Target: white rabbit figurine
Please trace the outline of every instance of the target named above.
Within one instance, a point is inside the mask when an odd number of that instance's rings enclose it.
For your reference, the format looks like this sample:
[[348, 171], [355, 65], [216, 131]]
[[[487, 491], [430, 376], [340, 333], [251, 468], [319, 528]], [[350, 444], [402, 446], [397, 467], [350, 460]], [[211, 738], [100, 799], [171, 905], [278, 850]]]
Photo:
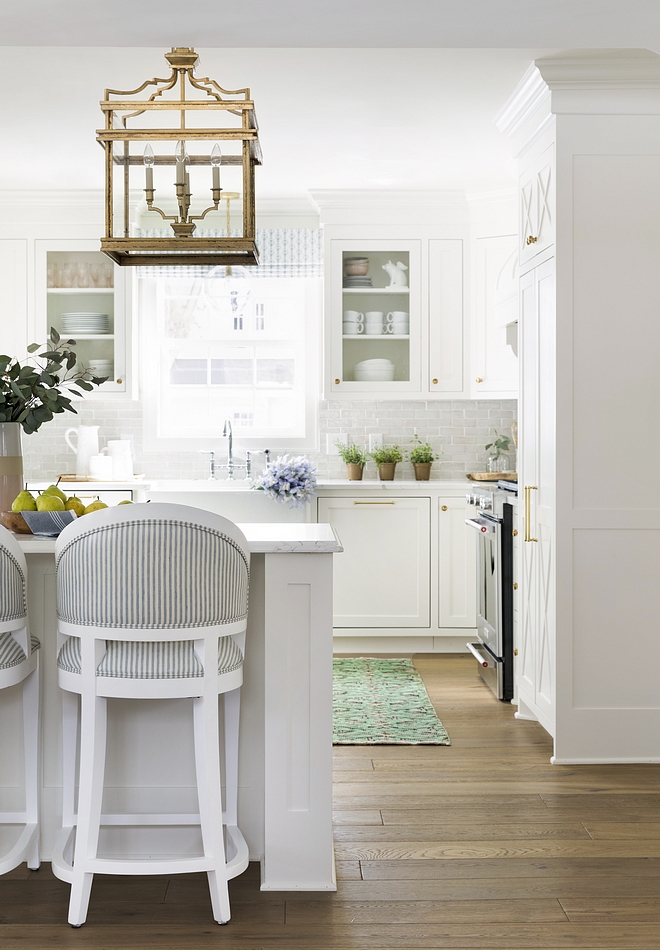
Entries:
[[407, 287], [407, 278], [405, 272], [409, 268], [399, 260], [395, 266], [391, 260], [381, 267], [390, 275], [390, 284], [387, 289], [398, 287]]

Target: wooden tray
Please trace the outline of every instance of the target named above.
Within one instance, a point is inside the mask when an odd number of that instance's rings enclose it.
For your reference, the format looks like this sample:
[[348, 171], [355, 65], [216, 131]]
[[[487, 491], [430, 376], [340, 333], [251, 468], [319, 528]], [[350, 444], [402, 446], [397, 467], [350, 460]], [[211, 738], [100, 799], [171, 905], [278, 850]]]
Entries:
[[496, 473], [487, 472], [483, 473], [469, 473], [465, 476], [470, 480], [477, 481], [496, 481], [500, 480], [517, 481], [519, 475], [515, 472], [502, 472]]

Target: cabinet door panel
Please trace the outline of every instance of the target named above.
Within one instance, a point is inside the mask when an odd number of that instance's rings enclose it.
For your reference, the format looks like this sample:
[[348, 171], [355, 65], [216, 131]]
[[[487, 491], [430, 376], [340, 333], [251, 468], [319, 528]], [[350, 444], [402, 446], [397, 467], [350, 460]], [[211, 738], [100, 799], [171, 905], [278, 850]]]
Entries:
[[330, 523], [337, 532], [345, 550], [334, 558], [334, 626], [352, 628], [383, 628], [428, 627], [430, 623], [430, 498], [401, 498], [389, 499], [361, 497], [357, 498], [320, 499], [319, 504], [319, 521]]
[[438, 240], [429, 240], [429, 389], [431, 393], [452, 392], [459, 393], [463, 391], [464, 383], [463, 310], [463, 242], [459, 240]]
[[438, 522], [439, 538], [439, 606], [438, 627], [474, 628], [476, 624], [476, 534], [464, 522], [470, 511], [463, 498], [439, 498]]
[[513, 235], [476, 239], [476, 295], [472, 394], [477, 398], [506, 395], [515, 396], [518, 390], [518, 360], [507, 340], [507, 325], [518, 322], [519, 297], [517, 236]]

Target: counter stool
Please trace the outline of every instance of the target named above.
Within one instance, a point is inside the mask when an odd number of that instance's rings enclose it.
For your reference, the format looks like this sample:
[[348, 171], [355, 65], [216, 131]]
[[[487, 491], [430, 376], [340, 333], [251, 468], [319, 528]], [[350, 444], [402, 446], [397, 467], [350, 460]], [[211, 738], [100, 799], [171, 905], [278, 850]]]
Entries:
[[27, 571], [25, 558], [17, 541], [8, 530], [0, 526], [0, 689], [5, 689], [18, 684], [22, 684], [22, 702], [25, 796], [25, 810], [21, 812], [0, 812], [0, 824], [24, 826], [16, 843], [6, 854], [0, 856], [0, 874], [6, 873], [25, 861], [30, 869], [36, 870], [40, 867], [39, 850], [38, 779], [39, 775], [39, 640], [30, 636], [28, 627], [26, 583]]
[[[246, 539], [234, 524], [218, 515], [186, 506], [154, 503], [120, 506], [91, 513], [64, 528], [56, 544], [58, 616], [58, 679], [63, 691], [63, 829], [52, 856], [55, 876], [72, 884], [68, 920], [76, 928], [86, 921], [93, 874], [168, 874], [207, 871], [214, 919], [222, 925], [230, 919], [228, 881], [248, 866], [248, 847], [237, 825], [239, 707], [247, 617], [249, 554]], [[107, 699], [111, 697], [144, 699], [192, 697], [195, 760], [199, 814], [102, 814], [106, 742]], [[156, 859], [104, 858], [97, 855], [101, 825], [139, 826], [200, 825], [203, 855]], [[224, 755], [220, 753], [218, 695], [224, 696]], [[78, 806], [75, 811], [76, 755], [79, 731]], [[226, 795], [223, 813], [221, 786], [221, 757], [224, 761]], [[227, 836], [228, 861], [223, 838], [223, 825]]]

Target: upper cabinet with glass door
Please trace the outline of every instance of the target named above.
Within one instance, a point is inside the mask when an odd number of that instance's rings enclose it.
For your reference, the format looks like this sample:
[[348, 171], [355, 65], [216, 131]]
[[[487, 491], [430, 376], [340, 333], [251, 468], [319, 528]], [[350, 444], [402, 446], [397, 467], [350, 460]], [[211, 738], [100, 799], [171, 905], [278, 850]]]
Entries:
[[121, 393], [127, 390], [125, 274], [99, 251], [85, 249], [97, 247], [99, 242], [37, 241], [37, 275], [38, 287], [43, 287], [45, 292], [38, 293], [38, 311], [41, 324], [40, 335], [45, 336], [53, 326], [63, 339], [75, 339], [78, 362], [88, 368], [93, 375], [109, 378], [98, 390], [99, 394]]
[[421, 241], [398, 241], [332, 240], [332, 247], [330, 308], [332, 316], [330, 323], [331, 376], [330, 391], [338, 393], [386, 392], [390, 394], [421, 391], [421, 301]]

